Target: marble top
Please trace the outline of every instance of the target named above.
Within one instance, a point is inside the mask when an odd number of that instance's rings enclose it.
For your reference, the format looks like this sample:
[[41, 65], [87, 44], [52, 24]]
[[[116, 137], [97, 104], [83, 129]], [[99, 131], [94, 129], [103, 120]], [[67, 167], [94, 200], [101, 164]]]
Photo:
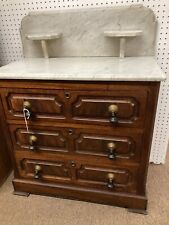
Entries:
[[163, 73], [153, 57], [127, 57], [123, 59], [116, 57], [66, 57], [64, 58], [52, 58], [48, 59], [40, 58], [29, 58], [9, 64], [0, 68], [0, 79], [18, 79], [41, 80], [66, 80], [89, 81], [160, 81], [165, 80], [166, 77], [164, 73]]

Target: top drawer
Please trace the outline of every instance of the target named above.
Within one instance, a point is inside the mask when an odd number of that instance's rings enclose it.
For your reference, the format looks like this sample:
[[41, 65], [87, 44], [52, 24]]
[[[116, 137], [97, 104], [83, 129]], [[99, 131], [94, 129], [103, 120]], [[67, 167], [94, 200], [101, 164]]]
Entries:
[[23, 108], [24, 102], [28, 102], [31, 115], [30, 121], [33, 122], [43, 120], [43, 122], [48, 121], [54, 121], [52, 120], [63, 122], [87, 124], [96, 125], [103, 125], [125, 127], [141, 127], [143, 126], [146, 114], [146, 107], [148, 96], [148, 91], [146, 87], [143, 87], [138, 90], [133, 88], [133, 86], [129, 86], [128, 88], [123, 90], [123, 86], [117, 90], [107, 91], [100, 90], [96, 91], [77, 91], [65, 90], [67, 91], [59, 90], [39, 90], [33, 89], [29, 90], [19, 89], [11, 89], [3, 92], [3, 101], [6, 114], [8, 119], [23, 119]]

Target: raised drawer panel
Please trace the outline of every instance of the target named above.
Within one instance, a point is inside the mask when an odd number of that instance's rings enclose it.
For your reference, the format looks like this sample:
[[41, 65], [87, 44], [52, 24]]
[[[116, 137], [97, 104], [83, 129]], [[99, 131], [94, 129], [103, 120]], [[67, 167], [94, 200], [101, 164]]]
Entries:
[[70, 174], [67, 166], [65, 162], [61, 161], [55, 162], [43, 161], [39, 160], [23, 159], [18, 162], [18, 163], [21, 176], [25, 178], [29, 178], [37, 180], [46, 181], [51, 181], [51, 182], [59, 180], [70, 180]]
[[81, 165], [77, 172], [77, 177], [78, 181], [83, 183], [91, 187], [95, 187], [100, 188], [111, 191], [130, 192], [136, 193], [137, 187], [137, 169], [135, 168], [125, 168], [119, 167], [111, 168], [99, 167], [86, 164], [87, 165]]
[[5, 109], [8, 118], [11, 119], [23, 119], [23, 108], [24, 102], [29, 102], [31, 115], [30, 120], [36, 121], [37, 120], [50, 120], [48, 119], [55, 120], [64, 120], [65, 118], [65, 105], [63, 99], [63, 92], [51, 91], [46, 91], [44, 90], [43, 92], [36, 90], [14, 90], [16, 89], [4, 93], [4, 99], [3, 97]]
[[[116, 126], [137, 127], [141, 127], [143, 126], [146, 114], [146, 106], [148, 94], [147, 90], [143, 88], [141, 92], [129, 90], [125, 91], [120, 89], [116, 91], [100, 91], [76, 92], [72, 93], [71, 108], [72, 119], [77, 122], [92, 124]], [[111, 121], [112, 115], [109, 109], [111, 105], [116, 105], [118, 108], [116, 115], [118, 122], [114, 125]]]
[[[28, 132], [24, 126], [10, 126], [11, 133], [13, 144], [15, 149], [20, 150], [27, 150], [37, 152], [41, 151], [52, 152], [67, 152], [68, 150], [68, 143], [66, 138], [66, 134], [65, 130], [60, 128], [56, 129], [40, 128], [38, 129], [34, 128], [30, 128]], [[35, 141], [32, 141], [33, 138], [35, 138]]]
[[75, 131], [77, 132], [77, 136], [74, 140], [74, 147], [75, 151], [77, 154], [81, 154], [97, 156], [101, 156], [108, 160], [130, 160], [139, 161], [141, 152], [143, 138], [143, 134], [131, 131], [126, 132], [128, 131], [123, 132], [123, 130], [117, 130], [110, 132], [112, 133], [96, 130], [83, 130], [82, 129]]

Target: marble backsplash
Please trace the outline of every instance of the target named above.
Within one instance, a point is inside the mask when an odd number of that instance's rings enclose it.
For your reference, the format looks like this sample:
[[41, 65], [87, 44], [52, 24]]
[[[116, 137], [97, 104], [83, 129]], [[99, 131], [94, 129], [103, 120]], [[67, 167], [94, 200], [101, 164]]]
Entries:
[[126, 43], [126, 56], [150, 56], [154, 55], [154, 51], [156, 32], [156, 20], [154, 14], [151, 10], [140, 5], [126, 6], [116, 7], [74, 10], [70, 9], [58, 11], [32, 12], [22, 20], [21, 31], [21, 35], [23, 46], [24, 57], [43, 57], [40, 41], [28, 40], [27, 35], [61, 34], [61, 37], [57, 39], [47, 41], [48, 49], [50, 57], [59, 57], [82, 56], [119, 56], [119, 38], [115, 37], [112, 38], [103, 36], [105, 31], [116, 31], [137, 30], [141, 30], [142, 34], [141, 36], [129, 38]]

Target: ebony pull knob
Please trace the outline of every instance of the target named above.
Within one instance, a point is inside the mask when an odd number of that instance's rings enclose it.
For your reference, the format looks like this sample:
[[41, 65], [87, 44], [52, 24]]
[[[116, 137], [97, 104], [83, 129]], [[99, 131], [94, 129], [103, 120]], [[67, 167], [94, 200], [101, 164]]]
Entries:
[[109, 151], [108, 158], [111, 159], [115, 159], [116, 157], [116, 151], [115, 153], [116, 149], [116, 144], [113, 142], [111, 142], [107, 144], [107, 147]]
[[34, 178], [36, 179], [40, 179], [40, 175], [42, 170], [42, 167], [39, 165], [35, 165], [35, 171]]
[[113, 173], [108, 173], [107, 176], [108, 181], [107, 186], [107, 187], [111, 189], [114, 188], [114, 174]]
[[118, 110], [118, 106], [114, 104], [113, 104], [109, 106], [108, 109], [108, 110], [111, 115], [110, 122], [113, 123], [117, 123], [118, 121], [117, 114]]
[[38, 140], [36, 136], [35, 135], [31, 135], [29, 138], [29, 142], [30, 144], [29, 149], [33, 151], [37, 150], [36, 149], [37, 140]]
[[23, 112], [26, 119], [29, 120], [30, 119], [32, 115], [31, 110], [31, 103], [28, 101], [24, 101], [23, 104]]

